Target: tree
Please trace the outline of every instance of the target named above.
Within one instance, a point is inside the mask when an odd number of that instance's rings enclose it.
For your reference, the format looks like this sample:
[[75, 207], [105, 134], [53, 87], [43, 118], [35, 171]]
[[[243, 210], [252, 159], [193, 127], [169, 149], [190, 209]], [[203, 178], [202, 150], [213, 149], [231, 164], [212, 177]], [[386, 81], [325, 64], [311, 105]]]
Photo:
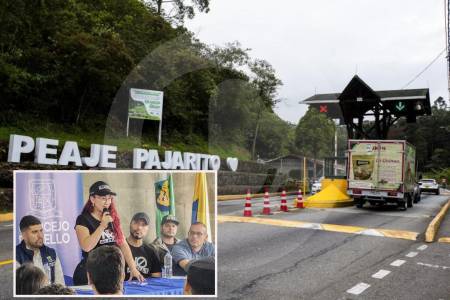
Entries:
[[[298, 126], [297, 124], [295, 143], [299, 151], [302, 155], [312, 157], [314, 161], [314, 165], [317, 158], [323, 158], [334, 155], [334, 134], [336, 127], [333, 121], [329, 119], [323, 114], [319, 113], [318, 110], [310, 106], [307, 112], [300, 120]], [[314, 178], [316, 176], [314, 166]]]
[[[200, 12], [209, 13], [209, 0], [192, 0], [187, 3], [189, 1], [183, 0], [145, 0], [149, 5], [156, 8], [156, 13], [159, 15], [164, 16], [170, 21], [174, 21], [177, 23], [182, 24], [186, 17], [192, 19], [195, 15], [196, 8]], [[169, 12], [166, 12], [163, 8], [163, 4], [169, 4], [173, 4]]]
[[259, 104], [255, 122], [255, 128], [253, 138], [251, 154], [253, 161], [255, 158], [255, 149], [261, 117], [264, 110], [272, 112], [274, 107], [279, 100], [276, 98], [278, 87], [282, 85], [282, 81], [276, 77], [274, 68], [267, 61], [258, 59], [253, 62], [249, 66], [253, 76], [251, 82], [255, 90], [257, 96], [253, 99]]

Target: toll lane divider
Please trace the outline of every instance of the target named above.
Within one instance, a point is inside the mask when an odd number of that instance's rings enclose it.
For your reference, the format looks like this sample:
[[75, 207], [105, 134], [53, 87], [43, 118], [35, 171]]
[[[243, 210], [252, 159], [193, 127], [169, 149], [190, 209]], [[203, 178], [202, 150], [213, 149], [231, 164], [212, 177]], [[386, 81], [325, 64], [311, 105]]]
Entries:
[[13, 220], [13, 213], [1, 213], [0, 216], [0, 222], [8, 222]]
[[435, 217], [429, 224], [425, 233], [425, 241], [428, 242], [433, 242], [438, 231], [441, 223], [445, 216], [450, 206], [450, 199], [448, 199], [447, 203], [443, 206], [439, 212]]
[[265, 218], [245, 217], [222, 215], [218, 215], [217, 219], [219, 223], [231, 222], [244, 223], [249, 223], [294, 228], [311, 229], [335, 232], [354, 234], [370, 236], [374, 236], [392, 238], [417, 241], [418, 232], [406, 231], [399, 230], [379, 229], [368, 228], [355, 226], [315, 223], [311, 222], [295, 221]]

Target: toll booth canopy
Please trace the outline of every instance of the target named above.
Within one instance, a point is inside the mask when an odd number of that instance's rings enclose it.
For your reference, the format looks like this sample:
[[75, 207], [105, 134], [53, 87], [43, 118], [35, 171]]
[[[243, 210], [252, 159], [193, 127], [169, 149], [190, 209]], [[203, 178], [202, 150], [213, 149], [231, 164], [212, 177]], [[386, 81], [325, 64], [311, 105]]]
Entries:
[[[341, 125], [346, 125], [349, 138], [363, 139], [367, 138], [386, 139], [388, 134], [389, 128], [401, 117], [406, 117], [407, 123], [412, 123], [416, 122], [416, 117], [423, 115], [431, 115], [431, 107], [430, 102], [429, 89], [413, 89], [387, 90], [375, 91], [369, 86], [359, 77], [355, 75], [341, 93], [317, 94], [310, 97], [300, 102], [300, 104], [308, 104], [315, 108], [321, 113], [332, 119], [338, 119]], [[363, 126], [365, 119], [370, 122], [366, 123], [370, 126]]]

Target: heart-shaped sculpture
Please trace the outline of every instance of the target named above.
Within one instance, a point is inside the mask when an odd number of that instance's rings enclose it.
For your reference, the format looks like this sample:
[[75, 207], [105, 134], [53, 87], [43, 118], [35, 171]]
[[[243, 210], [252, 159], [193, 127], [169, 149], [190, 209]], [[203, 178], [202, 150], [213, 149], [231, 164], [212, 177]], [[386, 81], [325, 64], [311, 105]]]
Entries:
[[232, 171], [233, 171], [233, 172], [237, 170], [238, 164], [238, 160], [239, 159], [235, 158], [228, 157], [226, 161], [227, 163], [228, 168]]

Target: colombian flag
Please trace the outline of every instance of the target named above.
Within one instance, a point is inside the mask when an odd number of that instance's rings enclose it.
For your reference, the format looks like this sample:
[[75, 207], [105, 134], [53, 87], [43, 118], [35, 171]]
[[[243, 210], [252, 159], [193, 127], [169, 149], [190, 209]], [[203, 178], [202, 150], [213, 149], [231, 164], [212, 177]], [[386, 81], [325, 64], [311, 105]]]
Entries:
[[172, 174], [169, 175], [156, 182], [155, 183], [155, 188], [156, 210], [156, 233], [159, 238], [160, 236], [160, 226], [162, 219], [165, 215], [171, 214], [171, 215], [175, 216], [175, 205], [174, 188]]
[[200, 222], [206, 225], [208, 237], [208, 241], [211, 241], [211, 233], [210, 224], [208, 199], [207, 186], [206, 173], [202, 172], [203, 173], [196, 173], [194, 192], [193, 200], [192, 213], [192, 223]]

